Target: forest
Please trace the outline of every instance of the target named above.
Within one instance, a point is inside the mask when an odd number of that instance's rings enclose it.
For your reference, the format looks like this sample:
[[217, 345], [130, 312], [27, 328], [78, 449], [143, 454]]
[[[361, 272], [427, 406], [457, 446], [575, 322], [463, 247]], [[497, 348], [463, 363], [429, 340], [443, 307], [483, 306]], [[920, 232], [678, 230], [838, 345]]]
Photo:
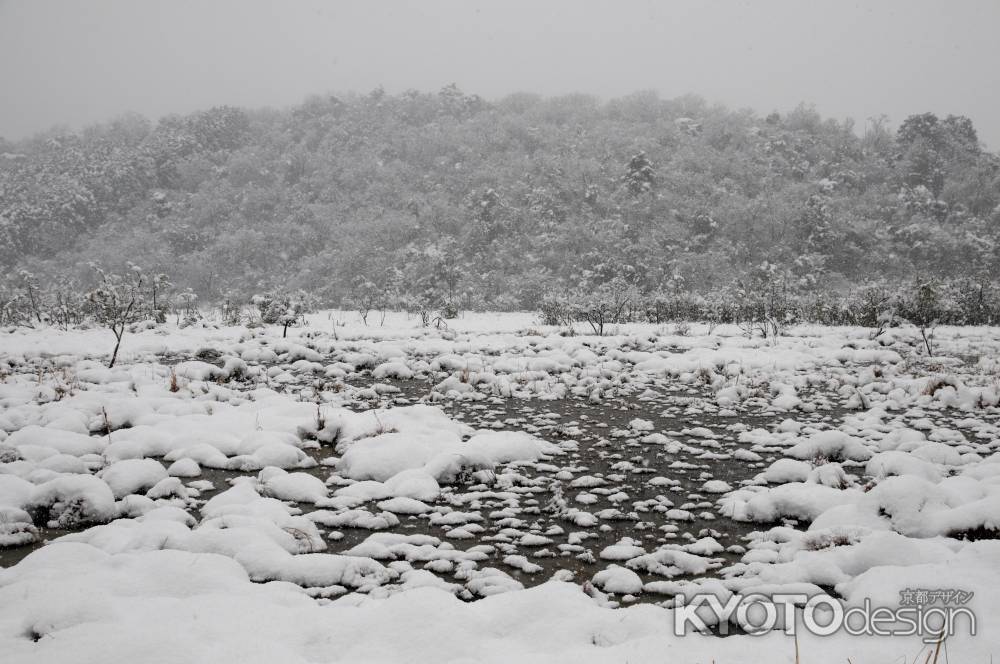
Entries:
[[462, 310], [542, 311], [544, 322], [706, 319], [875, 324], [887, 314], [957, 323], [989, 323], [1000, 319], [1000, 298], [994, 278], [1000, 265], [1000, 157], [982, 146], [972, 122], [964, 116], [915, 113], [894, 126], [887, 117], [870, 118], [864, 127], [822, 117], [809, 105], [767, 115], [710, 104], [695, 95], [666, 100], [649, 91], [607, 101], [580, 94], [553, 98], [518, 93], [492, 102], [451, 85], [435, 93], [318, 95], [288, 110], [259, 110], [223, 107], [151, 121], [134, 113], [77, 132], [55, 129], [22, 141], [0, 141], [0, 263], [6, 267], [0, 291], [0, 325], [54, 317], [129, 261], [159, 282], [161, 302], [190, 310], [191, 303], [244, 304], [262, 293], [294, 293], [316, 305], [419, 311], [425, 323], [436, 313], [447, 319]]

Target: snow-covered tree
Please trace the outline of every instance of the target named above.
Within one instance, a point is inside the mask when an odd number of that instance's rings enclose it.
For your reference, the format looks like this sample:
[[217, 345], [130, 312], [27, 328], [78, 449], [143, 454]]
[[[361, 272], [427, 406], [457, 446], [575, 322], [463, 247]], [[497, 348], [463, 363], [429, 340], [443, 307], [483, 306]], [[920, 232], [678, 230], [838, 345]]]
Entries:
[[146, 279], [141, 269], [129, 262], [127, 271], [121, 274], [107, 272], [97, 266], [98, 284], [85, 295], [90, 313], [97, 322], [111, 330], [115, 337], [115, 344], [108, 366], [114, 367], [122, 340], [128, 326], [145, 318], [148, 314], [145, 296], [145, 287]]

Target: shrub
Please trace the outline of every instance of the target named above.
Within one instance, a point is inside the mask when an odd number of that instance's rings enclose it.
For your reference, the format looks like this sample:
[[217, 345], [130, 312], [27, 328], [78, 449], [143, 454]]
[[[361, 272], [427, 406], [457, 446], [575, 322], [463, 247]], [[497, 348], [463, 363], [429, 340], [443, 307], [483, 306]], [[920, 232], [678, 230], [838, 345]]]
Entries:
[[142, 320], [148, 316], [147, 304], [145, 298], [144, 288], [146, 280], [140, 268], [129, 263], [128, 270], [123, 274], [108, 273], [96, 267], [99, 277], [98, 285], [86, 294], [87, 303], [91, 314], [98, 323], [109, 328], [114, 334], [116, 341], [108, 367], [112, 368], [115, 364], [124, 332], [128, 325]]
[[315, 310], [316, 306], [316, 298], [300, 290], [293, 293], [278, 291], [273, 291], [255, 295], [251, 297], [250, 302], [256, 310], [259, 315], [260, 322], [264, 324], [279, 324], [283, 326], [283, 337], [287, 335], [288, 327], [304, 319], [304, 315]]
[[543, 325], [557, 326], [570, 325], [572, 322], [571, 307], [566, 296], [556, 293], [550, 293], [543, 295], [539, 303], [540, 312], [540, 320]]
[[633, 306], [638, 300], [638, 289], [621, 277], [617, 277], [593, 289], [577, 291], [569, 300], [569, 313], [573, 320], [587, 322], [597, 335], [604, 335], [605, 325], [629, 322], [633, 320]]

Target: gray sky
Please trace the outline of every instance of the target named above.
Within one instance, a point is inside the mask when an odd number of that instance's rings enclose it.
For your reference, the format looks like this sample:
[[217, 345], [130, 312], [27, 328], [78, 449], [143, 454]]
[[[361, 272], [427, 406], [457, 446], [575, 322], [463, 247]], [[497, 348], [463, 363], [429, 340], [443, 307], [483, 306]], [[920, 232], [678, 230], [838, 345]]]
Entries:
[[1000, 149], [1000, 0], [734, 1], [464, 0], [303, 1], [251, 0], [0, 0], [0, 136], [16, 139], [58, 123], [77, 127], [132, 110], [152, 117], [219, 105], [288, 106], [315, 92], [367, 91], [381, 84], [391, 93], [413, 88], [432, 92], [453, 81], [466, 91], [494, 99], [516, 90], [553, 94], [581, 91], [606, 98], [652, 88], [666, 98], [692, 93], [733, 106], [785, 111], [805, 100], [826, 116], [864, 118], [885, 112], [896, 126], [907, 114], [928, 111], [969, 115], [990, 149]]

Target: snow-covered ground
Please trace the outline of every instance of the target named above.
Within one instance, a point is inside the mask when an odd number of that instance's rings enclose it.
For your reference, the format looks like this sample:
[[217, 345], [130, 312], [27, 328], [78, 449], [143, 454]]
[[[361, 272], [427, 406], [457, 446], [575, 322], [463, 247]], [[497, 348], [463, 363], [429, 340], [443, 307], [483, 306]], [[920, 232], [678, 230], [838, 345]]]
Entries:
[[623, 325], [600, 337], [540, 326], [532, 314], [468, 314], [441, 329], [421, 327], [401, 313], [363, 326], [354, 312], [322, 312], [281, 339], [281, 329], [167, 325], [126, 334], [116, 368], [104, 367], [114, 339], [106, 329], [0, 331], [0, 662], [163, 661], [470, 661], [792, 662], [867, 662], [923, 661], [932, 649], [917, 636], [786, 635], [778, 629], [764, 636], [673, 635], [677, 599], [710, 592], [724, 602], [736, 593], [826, 593], [848, 605], [900, 606], [901, 590], [948, 589], [975, 593], [965, 604], [978, 617], [975, 637], [963, 626], [943, 642], [939, 660], [983, 661], [1000, 652], [1000, 407], [1000, 328], [938, 328], [929, 358], [916, 330], [894, 329], [873, 339], [869, 329], [798, 326], [776, 340], [748, 339], [735, 327], [694, 325], [682, 336], [674, 326]]

